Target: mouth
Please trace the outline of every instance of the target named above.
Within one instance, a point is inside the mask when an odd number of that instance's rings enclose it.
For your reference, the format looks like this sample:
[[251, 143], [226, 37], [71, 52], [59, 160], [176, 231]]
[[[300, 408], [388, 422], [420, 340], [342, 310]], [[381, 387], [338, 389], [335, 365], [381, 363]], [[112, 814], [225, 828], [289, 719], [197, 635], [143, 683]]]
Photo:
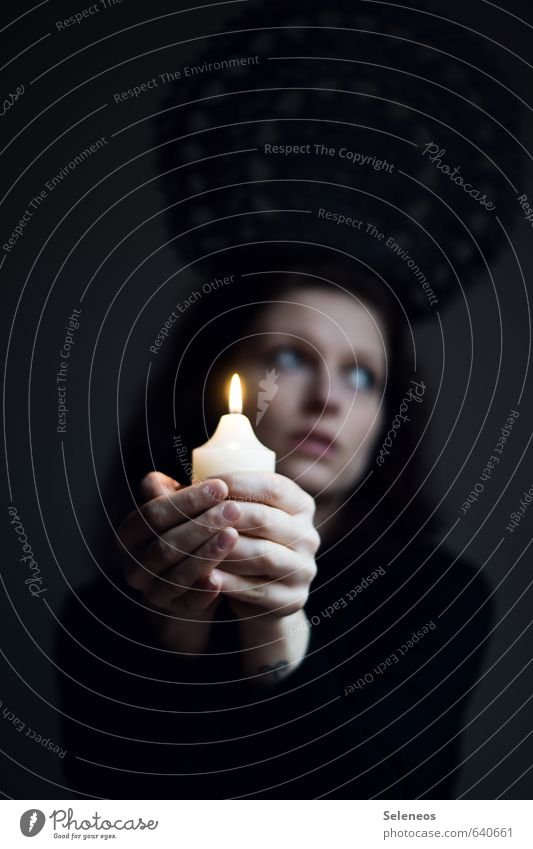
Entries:
[[315, 430], [313, 431], [303, 431], [292, 434], [291, 439], [293, 452], [314, 458], [329, 458], [339, 451], [335, 435]]

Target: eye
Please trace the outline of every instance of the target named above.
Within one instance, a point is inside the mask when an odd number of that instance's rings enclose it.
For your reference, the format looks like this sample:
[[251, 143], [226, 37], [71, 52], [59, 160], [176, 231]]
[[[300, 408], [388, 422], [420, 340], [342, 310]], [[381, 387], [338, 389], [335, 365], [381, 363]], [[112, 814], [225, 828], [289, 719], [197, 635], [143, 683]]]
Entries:
[[269, 363], [282, 370], [293, 370], [301, 367], [305, 364], [305, 359], [302, 353], [292, 346], [288, 345], [284, 346], [280, 346], [269, 353], [268, 357]]
[[357, 391], [368, 392], [374, 389], [376, 385], [376, 380], [375, 376], [371, 370], [365, 367], [359, 367], [351, 367], [349, 370], [349, 379], [351, 384]]

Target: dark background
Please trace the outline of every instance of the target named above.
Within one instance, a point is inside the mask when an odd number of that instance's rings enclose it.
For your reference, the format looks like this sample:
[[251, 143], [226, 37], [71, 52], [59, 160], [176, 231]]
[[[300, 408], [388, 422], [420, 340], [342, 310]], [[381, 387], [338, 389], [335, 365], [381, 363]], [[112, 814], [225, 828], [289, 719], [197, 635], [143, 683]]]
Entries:
[[[143, 389], [149, 363], [159, 368], [147, 349], [178, 298], [193, 288], [186, 272], [174, 277], [181, 263], [172, 248], [162, 212], [165, 202], [157, 181], [152, 120], [168, 90], [162, 87], [120, 104], [112, 95], [204, 55], [197, 45], [171, 46], [177, 42], [221, 31], [234, 3], [180, 14], [175, 3], [123, 1], [60, 33], [54, 23], [90, 5], [47, 2], [32, 10], [28, 3], [2, 9], [2, 99], [23, 83], [25, 93], [2, 118], [1, 241], [5, 243], [31, 199], [75, 155], [104, 135], [110, 142], [72, 173], [44, 200], [9, 255], [2, 250], [0, 276], [3, 305], [5, 436], [3, 456], [4, 502], [1, 613], [2, 652], [1, 705], [43, 736], [59, 743], [58, 676], [52, 641], [65, 598], [106, 567], [95, 541], [113, 514], [113, 505], [102, 501], [102, 484], [118, 443], [118, 434]], [[436, 399], [426, 444], [430, 473], [427, 484], [439, 502], [450, 548], [483, 565], [496, 593], [498, 615], [484, 674], [471, 703], [463, 744], [466, 759], [460, 788], [467, 798], [529, 798], [532, 786], [531, 689], [531, 509], [511, 537], [504, 528], [532, 483], [529, 279], [533, 258], [531, 226], [515, 215], [504, 222], [515, 248], [503, 243], [491, 266], [494, 288], [485, 274], [473, 281], [466, 294], [439, 311], [443, 334], [433, 316], [415, 328], [418, 352]], [[506, 61], [513, 90], [528, 102], [532, 81], [531, 10], [528, 3], [514, 0], [501, 10], [489, 3], [445, 4], [447, 17], [486, 35], [489, 49]], [[2, 716], [3, 795], [15, 798], [69, 798], [58, 757], [30, 740]], [[84, 293], [80, 323], [69, 369], [67, 434], [57, 434], [56, 379], [66, 321]], [[460, 507], [482, 472], [511, 409], [516, 409], [523, 386], [519, 417], [498, 467], [477, 504], [463, 517]], [[16, 505], [48, 590], [41, 598], [32, 598], [23, 582], [28, 575], [6, 510]], [[533, 194], [531, 175], [531, 110], [514, 102], [522, 117], [521, 141], [530, 154], [510, 142], [506, 152], [520, 173], [519, 193]], [[361, 15], [387, 15], [387, 7], [361, 5]], [[434, 18], [434, 29], [449, 28], [452, 54], [454, 27]], [[437, 6], [421, 2], [417, 8], [433, 12]], [[246, 55], [247, 34], [242, 33], [242, 55]], [[386, 63], [386, 46], [378, 61]]]

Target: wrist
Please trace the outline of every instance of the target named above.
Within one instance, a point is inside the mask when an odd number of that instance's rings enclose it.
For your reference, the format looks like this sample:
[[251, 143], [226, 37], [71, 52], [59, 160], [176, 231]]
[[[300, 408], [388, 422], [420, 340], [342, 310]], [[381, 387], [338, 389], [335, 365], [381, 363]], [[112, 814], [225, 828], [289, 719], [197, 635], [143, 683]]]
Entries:
[[242, 636], [251, 642], [266, 641], [272, 641], [282, 639], [287, 639], [296, 634], [307, 631], [309, 626], [305, 611], [301, 609], [291, 615], [282, 617], [268, 614], [239, 619], [239, 628]]
[[310, 636], [310, 625], [303, 609], [285, 617], [264, 616], [240, 621], [239, 625], [241, 638], [242, 658], [242, 665], [245, 672], [251, 678], [254, 685], [261, 687], [271, 686], [291, 675], [305, 658]]

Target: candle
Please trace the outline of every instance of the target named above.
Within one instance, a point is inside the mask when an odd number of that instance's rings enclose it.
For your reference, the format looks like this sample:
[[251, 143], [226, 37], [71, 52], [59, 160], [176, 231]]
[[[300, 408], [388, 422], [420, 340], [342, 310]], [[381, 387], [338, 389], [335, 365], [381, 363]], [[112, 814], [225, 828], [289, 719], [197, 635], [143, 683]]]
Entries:
[[228, 472], [247, 471], [275, 471], [276, 454], [259, 441], [253, 431], [250, 421], [242, 412], [242, 395], [239, 374], [234, 374], [231, 381], [229, 396], [229, 413], [221, 416], [217, 427], [211, 439], [192, 451], [192, 481], [199, 481]]

